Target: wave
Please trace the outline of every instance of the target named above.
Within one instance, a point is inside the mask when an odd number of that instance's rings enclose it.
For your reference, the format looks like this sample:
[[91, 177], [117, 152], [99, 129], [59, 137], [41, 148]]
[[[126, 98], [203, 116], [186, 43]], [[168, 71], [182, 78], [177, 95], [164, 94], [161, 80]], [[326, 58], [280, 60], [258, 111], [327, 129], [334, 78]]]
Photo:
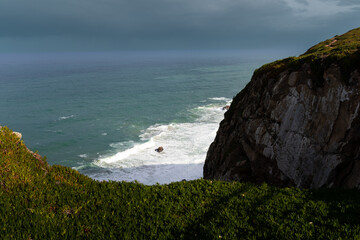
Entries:
[[[130, 168], [117, 168], [107, 169], [103, 168], [95, 173], [89, 174], [93, 178], [99, 181], [126, 181], [130, 182], [133, 181], [137, 181], [147, 185], [152, 185], [157, 183], [162, 184], [167, 184], [171, 182], [179, 181], [184, 180], [192, 180], [202, 178], [203, 163], [197, 164], [189, 164], [149, 165], [142, 166]], [[83, 167], [82, 171], [89, 170]]]
[[[141, 181], [142, 178], [145, 184], [156, 181], [157, 177], [150, 173], [155, 171], [153, 170], [145, 171], [144, 169], [160, 168], [167, 172], [176, 176], [177, 180], [187, 179], [196, 177], [198, 178], [202, 176], [202, 164], [204, 163], [207, 151], [210, 144], [214, 140], [219, 123], [223, 118], [224, 111], [222, 107], [232, 101], [226, 98], [221, 98], [218, 103], [201, 106], [191, 109], [190, 113], [196, 115], [195, 121], [185, 123], [155, 124], [142, 131], [139, 137], [140, 141], [136, 143], [130, 141], [126, 142], [112, 143], [110, 146], [119, 152], [109, 156], [102, 156], [93, 163], [100, 167], [109, 169], [114, 173], [120, 171], [120, 169], [143, 169], [145, 176], [135, 180]], [[94, 177], [102, 180], [107, 179], [116, 180], [113, 176], [118, 176], [119, 180], [132, 180], [127, 177], [123, 179], [124, 174], [110, 175], [106, 179], [106, 176]], [[191, 171], [182, 171], [181, 175], [179, 172], [185, 165], [194, 166]], [[160, 146], [164, 147], [164, 151], [159, 153], [154, 150]], [[179, 165], [179, 169], [175, 166]]]
[[231, 100], [231, 99], [223, 97], [215, 97], [213, 98], [209, 98], [209, 100], [219, 101], [223, 101], [230, 102]]
[[71, 115], [67, 116], [63, 116], [58, 118], [58, 120], [64, 120], [69, 119], [75, 117], [75, 115]]

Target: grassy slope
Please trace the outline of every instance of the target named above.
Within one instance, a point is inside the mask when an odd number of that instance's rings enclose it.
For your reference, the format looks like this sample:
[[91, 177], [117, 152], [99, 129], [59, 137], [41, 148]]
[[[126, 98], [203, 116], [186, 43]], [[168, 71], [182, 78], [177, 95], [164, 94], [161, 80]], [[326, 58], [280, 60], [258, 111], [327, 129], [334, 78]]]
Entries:
[[273, 62], [265, 65], [255, 71], [254, 76], [261, 75], [265, 73], [269, 73], [274, 76], [287, 69], [296, 70], [303, 64], [305, 63], [309, 63], [314, 72], [318, 74], [319, 81], [321, 86], [322, 75], [324, 69], [333, 63], [337, 63], [342, 69], [344, 79], [348, 78], [349, 73], [360, 65], [360, 28], [356, 28], [340, 36], [337, 35], [312, 47], [305, 53], [297, 57], [291, 57]]
[[273, 239], [353, 239], [360, 236], [360, 192], [356, 190], [322, 190], [314, 191], [291, 188], [275, 188], [264, 184], [260, 186], [242, 183], [201, 180], [174, 183], [166, 185], [145, 186], [139, 183], [117, 182], [97, 182], [67, 167], [49, 166], [45, 160], [40, 161], [28, 152], [23, 142], [18, 140], [6, 127], [0, 133], [0, 239], [158, 239]]

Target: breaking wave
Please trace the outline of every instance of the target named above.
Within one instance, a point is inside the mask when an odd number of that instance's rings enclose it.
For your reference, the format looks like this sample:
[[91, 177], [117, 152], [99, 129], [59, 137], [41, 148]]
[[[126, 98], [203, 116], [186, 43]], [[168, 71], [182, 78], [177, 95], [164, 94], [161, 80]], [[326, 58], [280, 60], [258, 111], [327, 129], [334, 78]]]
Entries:
[[[145, 184], [163, 183], [167, 183], [175, 181], [195, 179], [202, 177], [202, 169], [208, 148], [211, 143], [214, 139], [220, 122], [223, 118], [224, 111], [222, 106], [230, 104], [231, 99], [223, 98], [213, 98], [208, 100], [213, 103], [191, 109], [189, 113], [196, 116], [194, 122], [176, 123], [172, 123], [164, 125], [156, 124], [145, 129], [139, 136], [140, 142], [135, 142], [131, 141], [125, 142], [113, 143], [109, 146], [117, 150], [117, 153], [109, 156], [100, 156], [94, 163], [94, 164], [107, 170], [106, 174], [102, 173], [92, 177], [99, 180], [122, 180], [131, 181], [136, 180]], [[161, 145], [165, 149], [160, 154], [154, 150]]]

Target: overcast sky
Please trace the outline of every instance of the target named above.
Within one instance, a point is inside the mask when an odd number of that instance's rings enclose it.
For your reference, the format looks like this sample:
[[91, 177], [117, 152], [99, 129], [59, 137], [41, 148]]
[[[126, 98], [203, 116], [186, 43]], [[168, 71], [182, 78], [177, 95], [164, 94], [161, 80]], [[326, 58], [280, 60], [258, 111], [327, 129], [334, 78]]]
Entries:
[[190, 50], [201, 49], [205, 50], [250, 49], [291, 49], [300, 53], [315, 43], [345, 32], [353, 28], [360, 27], [360, 0], [355, 0], [0, 0], [0, 52], [45, 51], [94, 51], [129, 50]]

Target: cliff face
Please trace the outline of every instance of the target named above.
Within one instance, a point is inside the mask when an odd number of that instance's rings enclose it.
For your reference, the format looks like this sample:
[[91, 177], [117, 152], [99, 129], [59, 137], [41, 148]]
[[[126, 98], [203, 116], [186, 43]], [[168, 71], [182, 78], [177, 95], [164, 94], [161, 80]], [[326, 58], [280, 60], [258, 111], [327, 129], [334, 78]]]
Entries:
[[209, 179], [248, 181], [257, 183], [264, 182], [279, 186], [291, 186], [317, 188], [322, 187], [360, 187], [360, 32], [360, 28], [321, 43], [311, 48], [303, 55], [278, 61], [264, 66], [255, 72], [250, 83], [234, 98], [230, 108], [221, 124], [214, 142], [210, 146], [204, 166], [204, 178]]

